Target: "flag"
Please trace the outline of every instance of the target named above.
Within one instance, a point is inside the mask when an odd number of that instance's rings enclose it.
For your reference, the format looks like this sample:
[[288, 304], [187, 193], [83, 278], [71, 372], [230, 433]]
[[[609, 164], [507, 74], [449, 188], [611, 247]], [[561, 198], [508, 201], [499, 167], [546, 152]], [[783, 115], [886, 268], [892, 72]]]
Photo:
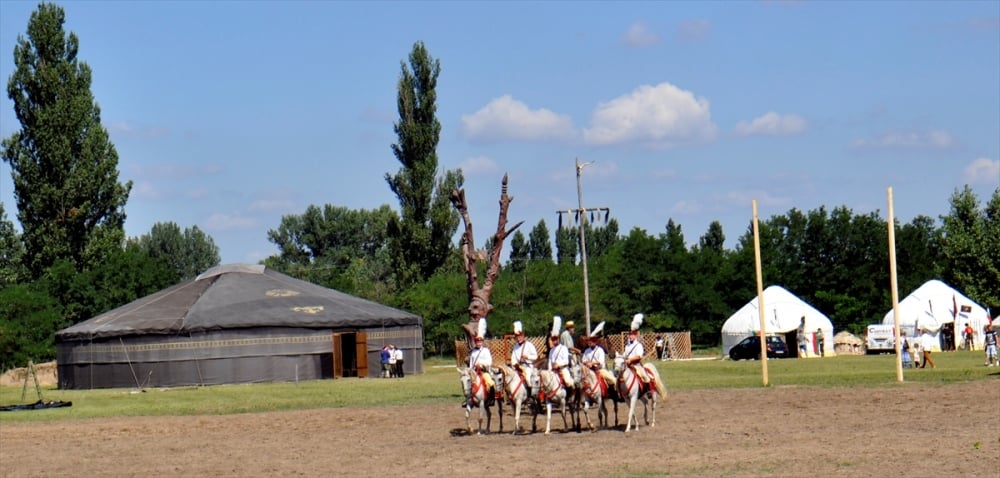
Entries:
[[957, 320], [958, 310], [958, 309], [956, 297], [953, 293], [953, 319]]
[[987, 315], [988, 323], [992, 324], [993, 319], [992, 318], [991, 312], [988, 306], [987, 309]]

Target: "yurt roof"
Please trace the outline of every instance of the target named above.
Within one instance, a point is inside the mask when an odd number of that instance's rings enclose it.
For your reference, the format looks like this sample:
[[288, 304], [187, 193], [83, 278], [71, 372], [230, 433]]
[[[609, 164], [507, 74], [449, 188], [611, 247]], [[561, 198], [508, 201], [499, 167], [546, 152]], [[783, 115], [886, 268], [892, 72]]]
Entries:
[[423, 320], [417, 315], [288, 276], [260, 265], [233, 264], [216, 267], [194, 278], [137, 300], [57, 332], [56, 341], [63, 341], [146, 334], [173, 334], [211, 330], [262, 327], [335, 328], [369, 328], [383, 326], [420, 325]]

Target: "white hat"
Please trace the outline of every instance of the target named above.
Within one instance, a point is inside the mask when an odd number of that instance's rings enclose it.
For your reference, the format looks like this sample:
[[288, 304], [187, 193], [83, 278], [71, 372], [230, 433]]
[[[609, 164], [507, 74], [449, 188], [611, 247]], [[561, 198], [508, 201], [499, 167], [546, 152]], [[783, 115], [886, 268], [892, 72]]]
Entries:
[[561, 329], [561, 320], [562, 320], [560, 316], [557, 315], [553, 317], [553, 324], [550, 333], [550, 337], [558, 337]]
[[514, 334], [523, 334], [523, 326], [521, 322], [516, 320], [513, 324]]
[[632, 332], [637, 332], [643, 321], [644, 317], [642, 313], [635, 314], [631, 323], [630, 330]]

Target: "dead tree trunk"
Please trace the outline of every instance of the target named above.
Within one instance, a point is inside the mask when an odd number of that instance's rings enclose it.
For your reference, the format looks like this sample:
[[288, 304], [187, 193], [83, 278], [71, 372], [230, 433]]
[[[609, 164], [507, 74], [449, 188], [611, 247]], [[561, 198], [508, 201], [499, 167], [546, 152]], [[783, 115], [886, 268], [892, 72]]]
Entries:
[[460, 241], [460, 247], [467, 276], [469, 299], [469, 322], [463, 326], [470, 344], [476, 333], [479, 320], [488, 316], [493, 309], [490, 300], [493, 286], [500, 271], [500, 255], [505, 238], [524, 222], [520, 221], [508, 230], [506, 229], [508, 209], [514, 198], [507, 195], [508, 176], [504, 174], [500, 199], [500, 208], [497, 227], [493, 237], [492, 249], [488, 257], [489, 261], [484, 284], [480, 286], [476, 264], [487, 259], [485, 251], [476, 250], [473, 232], [473, 225], [470, 219], [464, 189], [453, 190], [450, 196], [451, 203], [461, 215], [465, 228]]

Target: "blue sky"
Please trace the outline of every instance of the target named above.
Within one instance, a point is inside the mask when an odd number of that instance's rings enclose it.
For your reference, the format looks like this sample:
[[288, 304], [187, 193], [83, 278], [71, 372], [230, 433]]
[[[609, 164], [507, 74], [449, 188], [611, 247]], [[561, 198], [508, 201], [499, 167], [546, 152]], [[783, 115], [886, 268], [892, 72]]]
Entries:
[[[656, 236], [672, 218], [692, 244], [718, 219], [731, 248], [750, 222], [755, 199], [762, 219], [789, 211], [845, 206], [860, 214], [876, 211], [887, 217], [887, 188], [892, 186], [896, 219], [947, 214], [950, 194], [968, 183], [984, 203], [1000, 184], [1000, 1], [954, 2], [463, 2], [73, 1], [64, 3], [67, 29], [80, 37], [80, 58], [93, 69], [92, 91], [119, 155], [120, 179], [135, 181], [127, 207], [127, 235], [145, 234], [155, 222], [173, 221], [184, 228], [196, 225], [215, 239], [224, 263], [255, 262], [278, 251], [266, 238], [284, 214], [301, 214], [307, 206], [328, 204], [354, 209], [399, 208], [383, 177], [401, 166], [391, 152], [400, 66], [418, 40], [442, 63], [437, 92], [442, 135], [438, 148], [440, 169], [462, 168], [477, 240], [481, 245], [496, 227], [501, 178], [509, 173], [510, 224], [523, 220], [525, 235], [541, 219], [554, 231], [559, 211], [578, 207], [575, 161], [590, 162], [581, 175], [584, 207], [608, 207], [624, 233], [636, 227]], [[0, 1], [0, 73], [4, 86], [14, 68], [12, 51], [38, 2]], [[0, 200], [17, 224], [9, 164], [0, 162]], [[20, 127], [6, 94], [0, 100], [0, 133], [5, 138]]]

